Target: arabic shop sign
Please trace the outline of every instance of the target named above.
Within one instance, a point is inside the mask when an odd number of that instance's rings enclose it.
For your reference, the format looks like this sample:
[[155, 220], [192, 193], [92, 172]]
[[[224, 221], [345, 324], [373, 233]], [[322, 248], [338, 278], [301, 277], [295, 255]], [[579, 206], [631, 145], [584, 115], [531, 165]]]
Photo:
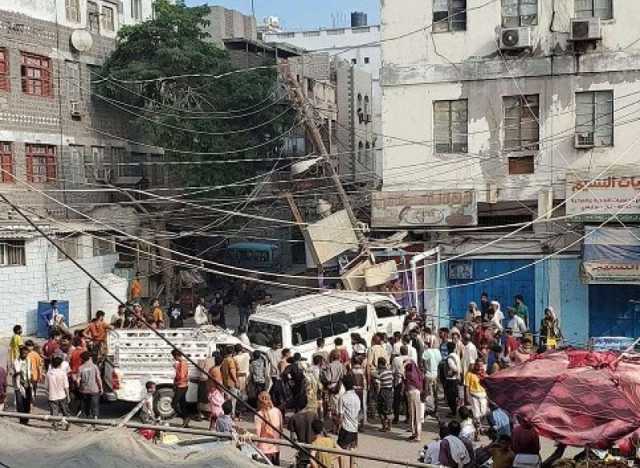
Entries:
[[[597, 179], [590, 183], [590, 179], [567, 178], [566, 207], [567, 215], [573, 216], [573, 220], [584, 222], [603, 222], [610, 218], [614, 213], [618, 213], [620, 220], [624, 222], [640, 222], [640, 176], [610, 176], [605, 178]], [[632, 202], [637, 196], [638, 200]]]
[[582, 264], [582, 271], [584, 282], [593, 284], [602, 283], [638, 283], [640, 280], [640, 263], [612, 263], [611, 262], [586, 262]]
[[417, 191], [395, 192], [372, 192], [372, 227], [408, 227], [431, 226], [472, 226], [477, 225], [477, 212], [476, 193], [472, 190], [451, 190], [447, 191]]

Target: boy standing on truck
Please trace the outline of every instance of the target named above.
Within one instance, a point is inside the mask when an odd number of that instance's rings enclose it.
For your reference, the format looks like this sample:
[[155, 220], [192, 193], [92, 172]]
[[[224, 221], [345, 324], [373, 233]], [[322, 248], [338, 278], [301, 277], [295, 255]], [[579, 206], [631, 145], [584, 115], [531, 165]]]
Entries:
[[160, 307], [160, 303], [157, 299], [153, 301], [152, 317], [153, 321], [152, 321], [154, 328], [159, 329], [163, 329], [165, 326], [164, 312]]
[[98, 310], [95, 317], [84, 332], [85, 337], [91, 340], [92, 344], [92, 350], [98, 361], [100, 361], [105, 354], [106, 348], [107, 331], [114, 328], [104, 320], [105, 316], [105, 312], [101, 310]]
[[189, 419], [186, 406], [186, 395], [188, 387], [189, 378], [188, 373], [188, 364], [183, 354], [178, 349], [173, 349], [172, 354], [175, 361], [174, 395], [173, 402], [173, 407], [176, 412], [183, 420], [183, 427], [188, 427], [189, 423]]

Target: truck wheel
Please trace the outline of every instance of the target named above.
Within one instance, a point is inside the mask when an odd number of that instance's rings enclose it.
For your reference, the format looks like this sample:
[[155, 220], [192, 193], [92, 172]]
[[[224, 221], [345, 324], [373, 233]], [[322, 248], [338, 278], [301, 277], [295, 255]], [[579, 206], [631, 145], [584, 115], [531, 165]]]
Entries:
[[160, 418], [165, 419], [171, 419], [175, 415], [175, 411], [172, 404], [174, 396], [174, 391], [172, 388], [168, 388], [164, 387], [157, 390], [156, 398], [155, 396], [154, 401], [154, 409], [156, 413]]

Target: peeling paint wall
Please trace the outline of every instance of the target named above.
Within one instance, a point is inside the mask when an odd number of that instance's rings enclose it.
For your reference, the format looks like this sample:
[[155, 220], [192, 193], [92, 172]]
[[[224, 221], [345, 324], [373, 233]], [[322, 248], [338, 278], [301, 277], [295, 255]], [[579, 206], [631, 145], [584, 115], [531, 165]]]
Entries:
[[[534, 29], [535, 45], [532, 51], [499, 55], [496, 42], [501, 24], [500, 1], [485, 5], [485, 0], [468, 0], [467, 30], [449, 33], [431, 33], [432, 0], [383, 1], [382, 11], [383, 37], [382, 54], [384, 160], [383, 165], [384, 190], [476, 188], [479, 202], [487, 201], [488, 184], [498, 184], [498, 201], [519, 200], [536, 200], [540, 189], [554, 186], [555, 199], [564, 197], [564, 186], [567, 173], [575, 172], [596, 174], [611, 163], [621, 166], [637, 160], [635, 146], [640, 124], [635, 121], [640, 110], [640, 40], [636, 22], [640, 15], [640, 2], [614, 2], [614, 19], [602, 21], [603, 40], [576, 55], [572, 44], [567, 42], [569, 27], [574, 8], [572, 0], [538, 0], [538, 24]], [[502, 97], [538, 93], [540, 101], [540, 150], [534, 153], [535, 173], [528, 175], [508, 175], [508, 152], [503, 151], [504, 133], [504, 113]], [[575, 92], [590, 90], [612, 90], [614, 95], [614, 146], [584, 150], [574, 149]], [[468, 99], [468, 154], [436, 154], [433, 145], [433, 100]]]

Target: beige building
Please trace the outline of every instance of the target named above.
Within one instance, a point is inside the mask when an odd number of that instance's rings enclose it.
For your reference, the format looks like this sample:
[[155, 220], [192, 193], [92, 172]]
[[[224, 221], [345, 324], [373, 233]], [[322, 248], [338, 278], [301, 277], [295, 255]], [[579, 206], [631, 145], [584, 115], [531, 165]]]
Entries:
[[[582, 276], [582, 238], [585, 223], [598, 227], [619, 211], [625, 227], [640, 221], [640, 206], [628, 193], [632, 178], [619, 181], [616, 176], [639, 176], [637, 147], [640, 130], [640, 44], [637, 23], [640, 13], [639, 2], [606, 0], [409, 0], [382, 2], [383, 176], [383, 193], [376, 206], [386, 227], [404, 227], [425, 241], [425, 248], [440, 247], [445, 263], [427, 269], [425, 303], [441, 317], [462, 317], [469, 301], [478, 301], [482, 290], [506, 306], [513, 304], [515, 294], [522, 294], [529, 308], [530, 328], [536, 328], [547, 305], [560, 309], [566, 340], [579, 345], [595, 334], [625, 334], [629, 328], [617, 325], [637, 312], [632, 306], [640, 288], [608, 279], [602, 284], [593, 284]], [[605, 310], [598, 300], [611, 298]], [[586, 184], [593, 178], [602, 179], [590, 187]], [[484, 231], [472, 232], [479, 225]]]
[[[554, 199], [564, 199], [566, 176], [576, 171], [591, 173], [614, 162], [618, 165], [634, 160], [632, 151], [621, 161], [618, 157], [634, 143], [639, 125], [630, 121], [638, 107], [636, 95], [640, 90], [640, 48], [635, 20], [640, 16], [640, 3], [605, 0], [504, 0], [488, 3], [472, 0], [409, 0], [402, 2], [383, 2], [383, 132], [387, 137], [384, 142], [384, 190], [463, 187], [477, 190], [479, 202], [538, 200], [539, 191], [553, 189]], [[391, 136], [423, 143], [403, 146]]]
[[[99, 78], [99, 68], [115, 46], [116, 35], [122, 26], [138, 23], [153, 15], [153, 0], [44, 0], [16, 1], [0, 0], [0, 160], [3, 171], [0, 175], [0, 192], [6, 195], [63, 245], [66, 252], [99, 278], [113, 272], [118, 262], [112, 232], [99, 224], [89, 223], [71, 210], [70, 206], [129, 232], [139, 232], [140, 216], [131, 208], [120, 207], [112, 189], [104, 184], [140, 187], [166, 184], [165, 168], [160, 166], [163, 157], [162, 150], [130, 142], [140, 138], [130, 131], [128, 116], [95, 95], [91, 82]], [[28, 334], [35, 330], [37, 301], [69, 300], [71, 325], [86, 322], [90, 304], [90, 280], [34, 231], [16, 212], [0, 204], [0, 299], [0, 335], [10, 334], [13, 325], [22, 324]]]

